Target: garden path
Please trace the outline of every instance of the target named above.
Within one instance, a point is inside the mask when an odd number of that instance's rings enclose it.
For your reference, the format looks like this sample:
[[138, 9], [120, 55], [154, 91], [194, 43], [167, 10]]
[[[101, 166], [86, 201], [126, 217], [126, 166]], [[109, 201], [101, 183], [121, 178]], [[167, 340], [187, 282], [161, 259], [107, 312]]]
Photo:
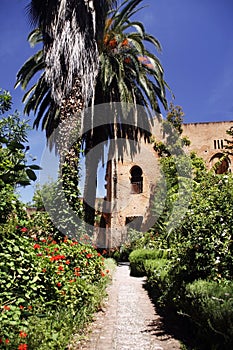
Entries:
[[145, 282], [145, 278], [137, 278], [130, 276], [129, 267], [127, 263], [120, 263], [113, 276], [112, 282], [108, 288], [108, 296], [104, 306], [104, 310], [98, 312], [95, 316], [94, 322], [91, 325], [86, 339], [78, 342], [70, 349], [77, 350], [176, 350], [181, 349], [180, 343], [171, 335], [164, 331], [162, 318], [157, 314], [154, 306], [149, 297], [147, 292], [143, 286]]

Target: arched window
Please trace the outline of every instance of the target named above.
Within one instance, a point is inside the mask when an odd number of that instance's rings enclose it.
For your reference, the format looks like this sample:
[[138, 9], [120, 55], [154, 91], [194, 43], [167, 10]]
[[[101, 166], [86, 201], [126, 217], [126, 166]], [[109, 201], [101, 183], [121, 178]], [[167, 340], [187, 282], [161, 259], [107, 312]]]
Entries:
[[142, 193], [143, 191], [143, 183], [142, 170], [138, 165], [137, 167], [136, 165], [132, 167], [130, 171], [131, 177], [131, 193], [136, 194]]
[[[211, 167], [215, 167], [215, 173], [218, 174], [223, 174], [228, 172], [229, 170], [229, 166], [230, 162], [228, 157], [223, 158], [224, 155], [221, 153], [217, 153], [212, 157], [210, 161]], [[222, 157], [222, 161], [221, 159]], [[220, 164], [217, 164], [218, 163]]]

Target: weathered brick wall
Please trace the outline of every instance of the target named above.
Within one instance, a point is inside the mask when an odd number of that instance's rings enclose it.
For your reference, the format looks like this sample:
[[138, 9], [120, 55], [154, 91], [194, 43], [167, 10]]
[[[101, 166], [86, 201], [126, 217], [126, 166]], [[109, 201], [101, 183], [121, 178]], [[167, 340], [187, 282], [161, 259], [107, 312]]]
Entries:
[[[142, 219], [142, 226], [143, 231], [147, 230], [153, 223], [153, 217], [151, 211], [151, 200], [153, 196], [153, 188], [158, 180], [162, 175], [160, 169], [158, 156], [154, 150], [152, 145], [141, 141], [138, 152], [132, 157], [129, 153], [125, 152], [123, 162], [117, 162], [115, 165], [115, 172], [116, 178], [115, 185], [112, 177], [111, 188], [111, 198], [113, 211], [111, 217], [111, 246], [118, 246], [125, 241], [127, 234], [127, 228], [126, 224], [129, 219], [133, 217], [137, 217]], [[184, 150], [187, 152], [194, 151], [205, 160], [208, 170], [213, 166], [218, 156], [222, 154], [225, 141], [227, 137], [226, 131], [233, 125], [233, 122], [213, 122], [211, 123], [192, 123], [183, 125], [183, 132], [182, 136], [186, 136], [191, 140], [191, 145]], [[132, 193], [131, 180], [131, 176], [130, 171], [135, 165], [140, 167], [142, 171], [143, 183], [143, 192], [138, 194]], [[157, 140], [162, 139], [162, 134], [159, 128], [161, 124], [159, 122], [154, 125], [153, 131]], [[229, 156], [229, 170], [233, 172], [233, 157]]]
[[[183, 136], [187, 136], [190, 140], [192, 144], [188, 147], [188, 151], [195, 151], [198, 156], [202, 157], [205, 161], [209, 170], [213, 166], [214, 162], [213, 158], [214, 156], [222, 153], [224, 144], [226, 144], [225, 139], [230, 137], [225, 133], [232, 125], [233, 127], [233, 122], [211, 122], [207, 123], [191, 123], [183, 125]], [[229, 169], [233, 172], [233, 158], [229, 155]]]

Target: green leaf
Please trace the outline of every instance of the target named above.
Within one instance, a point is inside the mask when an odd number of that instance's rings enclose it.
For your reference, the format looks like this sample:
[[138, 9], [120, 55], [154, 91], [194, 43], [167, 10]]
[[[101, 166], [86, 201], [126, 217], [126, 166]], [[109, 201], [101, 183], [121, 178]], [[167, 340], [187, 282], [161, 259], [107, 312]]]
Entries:
[[23, 164], [17, 164], [14, 166], [14, 170], [17, 171], [25, 169], [25, 165]]
[[35, 181], [37, 178], [37, 177], [33, 170], [29, 169], [26, 169], [26, 172], [30, 180], [31, 180]]
[[22, 186], [26, 186], [30, 185], [30, 181], [25, 179], [26, 180], [21, 180], [17, 181], [18, 184]]
[[7, 138], [3, 137], [0, 137], [0, 143], [2, 143], [7, 144], [8, 142]]
[[31, 282], [32, 284], [36, 282], [37, 280], [41, 280], [38, 275], [36, 275]]
[[11, 141], [9, 145], [8, 146], [9, 149], [13, 151], [20, 149], [23, 150], [25, 147], [23, 144], [16, 141]]
[[28, 168], [35, 170], [42, 170], [42, 168], [40, 166], [36, 165], [28, 165]]

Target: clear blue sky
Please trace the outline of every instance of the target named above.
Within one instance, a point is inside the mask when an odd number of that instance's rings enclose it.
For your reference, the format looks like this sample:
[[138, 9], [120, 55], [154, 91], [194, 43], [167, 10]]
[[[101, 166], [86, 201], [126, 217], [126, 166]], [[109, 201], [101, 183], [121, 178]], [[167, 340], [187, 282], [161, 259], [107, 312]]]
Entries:
[[[159, 56], [165, 71], [165, 78], [176, 97], [174, 103], [183, 107], [185, 115], [184, 122], [195, 122], [233, 120], [233, 40], [232, 36], [233, 30], [233, 0], [144, 0], [142, 4], [147, 6], [138, 13], [137, 17], [144, 24], [147, 31], [157, 37], [162, 45], [163, 51]], [[24, 93], [20, 88], [14, 89], [16, 73], [22, 65], [33, 53], [27, 41], [27, 36], [31, 30], [26, 14], [25, 7], [30, 0], [0, 0], [0, 87], [10, 91], [13, 97], [14, 108], [22, 112], [23, 106], [21, 101]], [[37, 162], [39, 165], [41, 156], [45, 143], [44, 133], [37, 131], [32, 131], [29, 135], [29, 141], [32, 155], [37, 156]], [[30, 201], [32, 197], [32, 190], [28, 189], [22, 192], [23, 200]], [[29, 117], [33, 120], [33, 116]]]

